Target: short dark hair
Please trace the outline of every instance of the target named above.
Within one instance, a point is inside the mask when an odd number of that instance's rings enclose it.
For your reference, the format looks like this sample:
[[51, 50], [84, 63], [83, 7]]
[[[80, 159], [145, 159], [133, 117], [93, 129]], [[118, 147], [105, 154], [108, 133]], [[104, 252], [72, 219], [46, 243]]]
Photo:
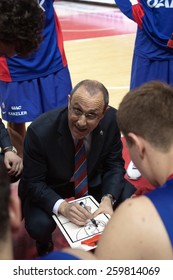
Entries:
[[8, 227], [9, 219], [9, 212], [8, 208], [9, 206], [10, 188], [10, 183], [9, 176], [7, 172], [6, 168], [3, 162], [0, 162], [0, 242], [4, 239], [5, 239]]
[[37, 49], [39, 45], [42, 40], [42, 32], [44, 25], [44, 12], [40, 7], [37, 0], [0, 0], [0, 41], [6, 44], [13, 44], [15, 48], [17, 54], [21, 56], [25, 56]]
[[132, 144], [128, 136], [130, 132], [142, 137], [159, 149], [163, 151], [168, 151], [173, 142], [173, 87], [165, 83], [158, 81], [151, 81], [135, 89], [128, 92], [124, 97], [122, 101], [119, 106], [117, 114], [117, 121], [120, 129], [124, 135], [129, 144]]

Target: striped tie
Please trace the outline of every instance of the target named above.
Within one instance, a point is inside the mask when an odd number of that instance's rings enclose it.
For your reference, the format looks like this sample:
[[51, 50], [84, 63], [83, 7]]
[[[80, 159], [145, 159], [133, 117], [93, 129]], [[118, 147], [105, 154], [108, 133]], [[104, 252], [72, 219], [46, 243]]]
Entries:
[[81, 140], [79, 140], [76, 146], [75, 155], [75, 170], [74, 174], [75, 192], [75, 198], [78, 198], [88, 195], [88, 188], [87, 169], [87, 164], [86, 153], [84, 143], [82, 138]]

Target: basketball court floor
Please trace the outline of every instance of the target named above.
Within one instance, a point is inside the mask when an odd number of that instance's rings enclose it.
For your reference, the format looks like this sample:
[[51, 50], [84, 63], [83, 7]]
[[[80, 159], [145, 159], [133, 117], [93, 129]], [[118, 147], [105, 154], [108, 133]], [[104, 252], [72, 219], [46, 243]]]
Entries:
[[104, 6], [62, 1], [55, 1], [54, 3], [56, 11], [59, 17], [63, 33], [64, 43], [67, 58], [72, 80], [73, 86], [80, 81], [84, 79], [95, 79], [103, 83], [109, 91], [110, 95], [110, 105], [117, 107], [122, 98], [129, 88], [131, 62], [132, 58], [134, 42], [136, 30], [136, 24], [122, 14], [116, 6], [112, 6], [108, 7]]

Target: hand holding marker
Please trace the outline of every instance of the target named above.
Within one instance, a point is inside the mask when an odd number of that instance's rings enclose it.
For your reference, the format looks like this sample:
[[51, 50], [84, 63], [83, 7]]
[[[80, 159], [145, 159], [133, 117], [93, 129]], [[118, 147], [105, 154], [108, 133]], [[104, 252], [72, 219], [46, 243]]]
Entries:
[[[83, 202], [80, 202], [80, 204], [83, 208], [89, 212], [89, 211]], [[97, 224], [94, 218], [93, 219], [92, 217], [91, 221], [97, 228]]]

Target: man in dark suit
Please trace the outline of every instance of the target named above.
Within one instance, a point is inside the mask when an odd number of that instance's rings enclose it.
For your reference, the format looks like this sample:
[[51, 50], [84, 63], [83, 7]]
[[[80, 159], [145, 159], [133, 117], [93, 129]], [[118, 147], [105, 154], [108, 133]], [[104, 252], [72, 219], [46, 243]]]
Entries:
[[52, 218], [52, 213], [61, 214], [77, 225], [84, 225], [87, 219], [91, 219], [93, 215], [82, 207], [77, 203], [69, 203], [65, 198], [75, 197], [74, 176], [74, 170], [75, 146], [79, 139], [84, 139], [84, 142], [87, 155], [87, 164], [88, 194], [94, 196], [101, 205], [94, 215], [101, 213], [113, 214], [113, 207], [132, 195], [136, 190], [134, 186], [124, 179], [125, 170], [122, 155], [122, 145], [120, 133], [116, 121], [116, 109], [108, 106], [109, 98], [107, 89], [100, 83], [94, 80], [84, 80], [75, 86], [68, 100], [68, 106], [50, 111], [37, 118], [28, 128], [24, 144], [24, 168], [21, 180], [19, 186], [19, 193], [22, 203], [23, 214], [26, 228], [31, 237], [36, 240], [37, 251], [40, 255], [52, 250], [53, 246], [51, 239], [51, 235], [57, 225]]

